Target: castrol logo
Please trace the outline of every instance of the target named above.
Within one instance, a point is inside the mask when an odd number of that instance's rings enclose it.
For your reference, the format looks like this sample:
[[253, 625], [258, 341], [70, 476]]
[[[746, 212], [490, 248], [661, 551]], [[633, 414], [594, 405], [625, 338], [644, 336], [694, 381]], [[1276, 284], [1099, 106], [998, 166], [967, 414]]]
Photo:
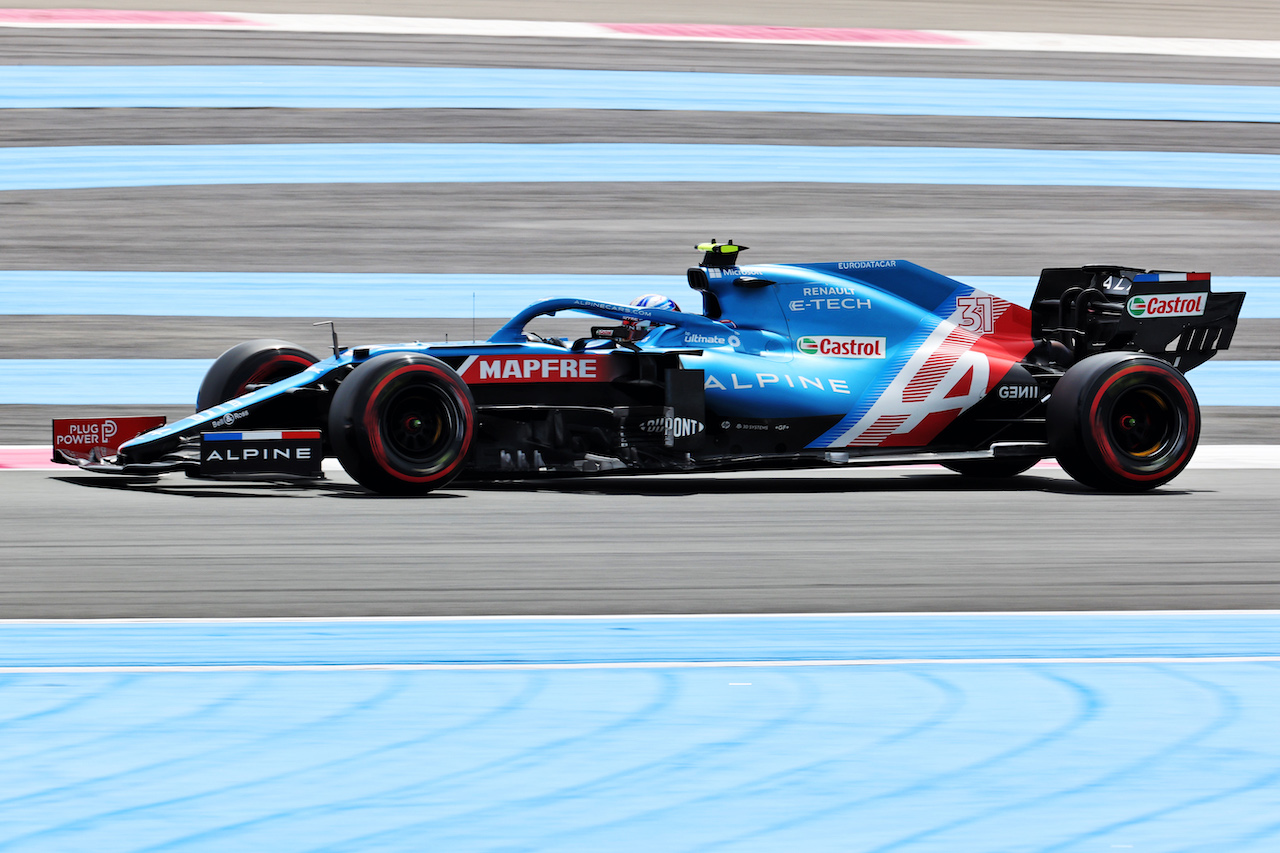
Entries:
[[1155, 294], [1143, 296], [1134, 296], [1128, 300], [1127, 309], [1131, 316], [1137, 318], [1160, 317], [1180, 317], [1199, 316], [1203, 314], [1207, 293]]
[[886, 357], [886, 337], [845, 336], [803, 336], [797, 340], [798, 351], [806, 354], [841, 358], [882, 359]]

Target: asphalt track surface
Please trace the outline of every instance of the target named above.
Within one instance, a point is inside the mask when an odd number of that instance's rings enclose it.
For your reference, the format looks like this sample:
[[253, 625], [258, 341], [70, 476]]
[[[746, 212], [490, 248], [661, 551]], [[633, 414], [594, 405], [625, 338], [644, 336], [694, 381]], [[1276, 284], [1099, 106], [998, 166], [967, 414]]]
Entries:
[[[174, 477], [153, 483], [37, 472], [0, 472], [3, 616], [177, 616], [1276, 607], [1276, 471], [1191, 471], [1153, 495], [1088, 494], [1052, 470], [996, 484], [927, 471], [804, 477], [626, 479], [445, 492], [419, 501], [373, 498], [341, 480], [316, 488], [196, 483]], [[1237, 191], [723, 184], [529, 184], [168, 187], [0, 193], [0, 258], [12, 269], [472, 272], [479, 261], [532, 272], [596, 272], [603, 257], [616, 273], [678, 273], [694, 259], [688, 247], [710, 236], [744, 240], [758, 260], [812, 256], [903, 257], [955, 274], [1034, 274], [1040, 267], [1118, 258], [1160, 268], [1208, 268], [1221, 275], [1272, 275], [1280, 266], [1276, 193]], [[1275, 135], [1256, 125], [1038, 120], [497, 111], [329, 111], [325, 110], [15, 110], [0, 126], [2, 146], [381, 141], [722, 141], [814, 145], [951, 145], [1279, 153]], [[943, 54], [894, 49], [562, 42], [553, 40], [6, 30], [0, 33], [0, 61], [23, 63], [360, 63], [1078, 79], [1273, 85], [1275, 62], [1028, 54]], [[1255, 38], [1280, 35], [1272, 4], [1114, 8], [1107, 4], [1041, 4], [1023, 27], [1024, 4], [885, 4], [869, 4], [857, 25], [1017, 29]], [[260, 328], [297, 329], [317, 319], [140, 318], [88, 314], [57, 318], [4, 318], [6, 357], [97, 347], [98, 357], [137, 357], [161, 349], [175, 357], [209, 357]], [[1274, 411], [1207, 411], [1206, 441], [1275, 442]], [[0, 442], [44, 442], [51, 407], [21, 407], [0, 411]], [[762, 4], [733, 10], [736, 22], [848, 25], [835, 5], [816, 5], [780, 20]], [[1255, 358], [1278, 358], [1270, 321], [1248, 321], [1238, 333]], [[511, 7], [469, 4], [454, 15], [512, 17]], [[327, 11], [310, 4], [275, 4], [261, 11]], [[553, 2], [541, 8], [548, 19], [576, 17]], [[654, 6], [656, 19], [680, 20], [680, 9]], [[364, 321], [377, 336], [399, 321]]]
[[1280, 510], [1280, 470], [1191, 470], [1163, 489], [1137, 496], [1090, 493], [1055, 469], [1039, 469], [1011, 481], [968, 480], [936, 469], [746, 475], [636, 477], [448, 488], [418, 500], [371, 496], [339, 473], [320, 486], [216, 483], [169, 476], [156, 481], [54, 472], [0, 472], [6, 569], [0, 585], [5, 617], [309, 616], [1271, 608], [1280, 607], [1274, 520]]

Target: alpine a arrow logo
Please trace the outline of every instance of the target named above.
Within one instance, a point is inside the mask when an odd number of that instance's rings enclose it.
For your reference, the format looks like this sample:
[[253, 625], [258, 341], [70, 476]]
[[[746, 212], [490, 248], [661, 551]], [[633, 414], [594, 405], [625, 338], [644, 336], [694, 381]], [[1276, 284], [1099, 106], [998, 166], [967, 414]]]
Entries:
[[798, 350], [804, 354], [843, 358], [882, 359], [886, 357], [886, 337], [836, 336], [803, 336], [797, 340]]
[[1135, 296], [1129, 299], [1127, 305], [1129, 314], [1135, 318], [1152, 317], [1186, 317], [1203, 315], [1207, 293], [1183, 294], [1156, 294], [1144, 296]]

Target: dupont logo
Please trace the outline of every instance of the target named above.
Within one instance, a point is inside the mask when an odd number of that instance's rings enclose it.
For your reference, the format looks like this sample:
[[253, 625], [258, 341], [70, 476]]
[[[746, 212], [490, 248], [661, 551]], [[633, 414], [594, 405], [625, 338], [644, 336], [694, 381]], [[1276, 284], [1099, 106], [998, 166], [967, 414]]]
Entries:
[[1128, 300], [1127, 307], [1129, 314], [1135, 318], [1150, 317], [1186, 317], [1203, 315], [1207, 293], [1197, 293], [1195, 294], [1156, 294], [1144, 296], [1134, 296]]
[[881, 359], [886, 358], [886, 337], [838, 336], [803, 336], [796, 341], [799, 351], [805, 354], [844, 358]]
[[673, 438], [686, 438], [702, 432], [705, 426], [697, 419], [678, 417], [669, 417], [648, 420], [639, 427], [642, 431], [652, 433], [670, 433]]

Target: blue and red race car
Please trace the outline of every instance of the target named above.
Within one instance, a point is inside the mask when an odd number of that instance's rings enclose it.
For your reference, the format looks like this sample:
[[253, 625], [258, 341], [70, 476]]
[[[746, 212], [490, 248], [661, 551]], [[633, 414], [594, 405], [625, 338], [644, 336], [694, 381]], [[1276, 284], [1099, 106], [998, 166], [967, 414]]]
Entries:
[[[319, 476], [321, 457], [334, 454], [354, 480], [377, 492], [415, 495], [457, 479], [495, 480], [608, 472], [656, 472], [937, 462], [968, 476], [1011, 476], [1053, 456], [1073, 478], [1098, 489], [1134, 491], [1164, 484], [1187, 466], [1201, 433], [1198, 403], [1183, 374], [1229, 345], [1245, 294], [1211, 292], [1208, 273], [1171, 273], [1105, 265], [1043, 270], [1031, 307], [1020, 306], [903, 260], [739, 265], [740, 246], [710, 242], [686, 278], [704, 302], [702, 314], [576, 298], [551, 299], [526, 308], [485, 341], [338, 347], [324, 360], [285, 341], [257, 340], [234, 346], [215, 361], [199, 390], [196, 414], [84, 455], [60, 448], [59, 433], [93, 431], [93, 421], [55, 421], [55, 458], [95, 471], [141, 475], [180, 470], [202, 477]], [[525, 330], [534, 317], [579, 311], [602, 321], [577, 340], [542, 337]]]

